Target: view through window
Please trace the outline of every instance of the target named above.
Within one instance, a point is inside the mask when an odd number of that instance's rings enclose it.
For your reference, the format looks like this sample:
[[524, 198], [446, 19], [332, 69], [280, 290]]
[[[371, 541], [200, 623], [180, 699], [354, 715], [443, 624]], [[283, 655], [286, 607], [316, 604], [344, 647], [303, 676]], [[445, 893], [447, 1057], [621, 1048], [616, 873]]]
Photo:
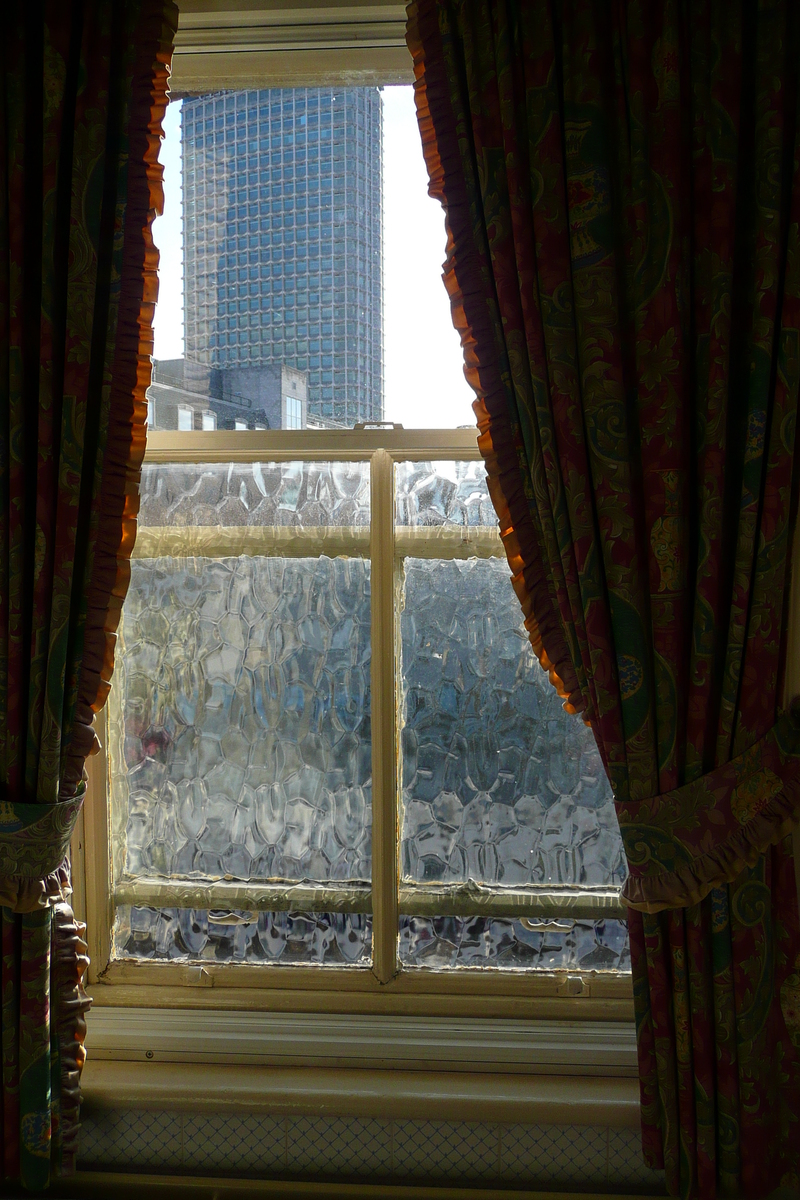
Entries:
[[[162, 258], [149, 417], [152, 430], [210, 434], [190, 458], [153, 437], [143, 471], [140, 525], [118, 646], [109, 740], [114, 957], [161, 961], [371, 966], [381, 954], [382, 972], [464, 967], [629, 970], [627, 931], [618, 897], [625, 866], [611, 794], [590, 729], [564, 711], [527, 640], [475, 443], [472, 399], [440, 274], [445, 240], [442, 210], [429, 198], [411, 87], [256, 89], [190, 98], [169, 106], [165, 126], [165, 211], [153, 230]], [[379, 751], [393, 755], [388, 770], [372, 770]], [[224, 431], [240, 431], [236, 447], [218, 440]], [[412, 437], [381, 422], [432, 432]], [[316, 431], [315, 451], [302, 449], [307, 431]]]

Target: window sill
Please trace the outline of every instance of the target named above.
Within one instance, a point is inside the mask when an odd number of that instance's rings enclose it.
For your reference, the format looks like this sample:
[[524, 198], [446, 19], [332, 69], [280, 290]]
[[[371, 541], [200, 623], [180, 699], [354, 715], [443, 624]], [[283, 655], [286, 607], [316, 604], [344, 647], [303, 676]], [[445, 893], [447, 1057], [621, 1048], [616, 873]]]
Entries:
[[94, 1007], [89, 1016], [87, 1044], [90, 1066], [98, 1061], [155, 1064], [243, 1065], [273, 1068], [317, 1068], [354, 1069], [360, 1078], [365, 1071], [452, 1074], [556, 1075], [612, 1078], [637, 1076], [635, 1029], [630, 1022], [506, 1020], [400, 1016], [206, 1011], [200, 1020], [179, 1009]]
[[630, 1023], [513, 1021], [442, 1019], [320, 1015], [205, 1012], [200, 1027], [179, 1010], [94, 1008], [89, 1018], [88, 1059], [82, 1082], [87, 1112], [124, 1108], [303, 1115], [636, 1127], [640, 1118], [634, 1028]]
[[84, 1112], [88, 1115], [113, 1109], [164, 1111], [188, 1110], [194, 1113], [235, 1113], [330, 1117], [470, 1121], [568, 1126], [585, 1125], [637, 1129], [639, 1122], [639, 1083], [632, 1078], [527, 1075], [480, 1072], [441, 1072], [351, 1068], [271, 1067], [259, 1065], [113, 1061], [89, 1057], [83, 1075]]

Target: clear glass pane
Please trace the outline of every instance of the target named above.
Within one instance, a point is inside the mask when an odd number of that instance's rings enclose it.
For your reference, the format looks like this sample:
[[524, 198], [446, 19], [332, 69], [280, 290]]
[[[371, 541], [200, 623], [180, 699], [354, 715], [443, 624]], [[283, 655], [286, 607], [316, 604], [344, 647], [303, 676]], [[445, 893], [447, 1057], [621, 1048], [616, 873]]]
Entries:
[[284, 462], [278, 463], [143, 464], [139, 521], [140, 527], [201, 526], [235, 527], [242, 526], [308, 529], [355, 527], [367, 529], [370, 521], [370, 483], [369, 464], [360, 462]]
[[262, 963], [277, 965], [309, 964], [313, 965], [368, 966], [371, 957], [372, 917], [364, 914], [331, 914], [290, 912], [224, 913], [172, 908], [121, 907], [117, 908], [113, 933], [114, 957], [140, 960]]
[[371, 866], [370, 617], [370, 567], [360, 558], [239, 557], [133, 559], [130, 589], [124, 606], [111, 709], [112, 837], [115, 876], [239, 880], [369, 881]]
[[485, 466], [479, 461], [425, 461], [419, 462], [399, 462], [395, 468], [395, 504], [396, 524], [401, 527], [481, 526], [496, 529], [498, 522], [488, 491]]
[[590, 728], [568, 714], [532, 652], [504, 559], [456, 561], [405, 559], [401, 622], [402, 682], [401, 710], [402, 782], [401, 866], [403, 879], [415, 882], [477, 882], [507, 886], [546, 885], [622, 885], [626, 868], [611, 792]]
[[451, 969], [459, 967], [512, 969], [630, 971], [630, 951], [626, 922], [617, 920], [561, 922], [562, 928], [542, 928], [539, 922], [482, 916], [425, 918], [400, 916], [399, 959], [406, 968]]
[[[151, 428], [198, 430], [195, 415], [210, 409], [220, 429], [352, 427], [355, 422], [388, 419], [406, 425], [474, 425], [471, 406], [475, 396], [463, 377], [463, 355], [440, 274], [447, 243], [441, 206], [429, 197], [412, 87], [344, 87], [231, 90], [178, 100], [168, 106], [160, 159], [164, 167], [165, 213], [155, 221], [154, 238], [160, 252], [160, 299], [156, 309]], [[409, 253], [408, 230], [414, 230], [414, 254]], [[180, 425], [179, 404], [189, 413]]]

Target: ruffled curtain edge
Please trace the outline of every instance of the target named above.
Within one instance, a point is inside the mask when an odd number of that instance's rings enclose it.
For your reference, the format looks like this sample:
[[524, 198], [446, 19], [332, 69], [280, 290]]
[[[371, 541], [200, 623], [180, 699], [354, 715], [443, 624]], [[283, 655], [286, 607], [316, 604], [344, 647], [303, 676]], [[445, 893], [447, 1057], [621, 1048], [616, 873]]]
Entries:
[[[130, 559], [136, 535], [141, 467], [146, 445], [147, 389], [151, 383], [152, 325], [158, 290], [158, 251], [152, 238], [152, 222], [163, 209], [163, 170], [158, 161], [168, 97], [168, 84], [178, 10], [172, 0], [149, 0], [139, 27], [139, 48], [134, 65], [128, 124], [128, 174], [118, 321], [113, 363], [109, 423], [99, 502], [99, 520], [88, 595], [83, 655], [74, 723], [60, 786], [60, 801], [68, 801], [82, 792], [85, 758], [98, 747], [93, 718], [105, 703], [111, 686], [117, 630], [130, 577]], [[68, 902], [53, 906], [52, 1003], [61, 1081], [59, 1175], [73, 1174], [78, 1147], [81, 1072], [85, 1061], [86, 1013], [91, 1004], [82, 984], [88, 962], [84, 923], [76, 920]], [[71, 888], [69, 878], [62, 892]]]
[[141, 468], [146, 445], [147, 389], [151, 382], [153, 339], [152, 323], [158, 291], [158, 251], [152, 238], [152, 222], [163, 210], [163, 170], [158, 160], [162, 136], [162, 125], [168, 102], [168, 84], [178, 10], [172, 0], [159, 0], [143, 18], [140, 30], [141, 49], [134, 65], [128, 127], [129, 148], [127, 193], [117, 333], [113, 364], [109, 423], [99, 503], [99, 521], [88, 596], [82, 665], [73, 731], [62, 778], [60, 800], [70, 799], [79, 787], [86, 757], [98, 749], [93, 717], [105, 705], [111, 686], [117, 630], [130, 577], [130, 560], [136, 536]]
[[[575, 714], [585, 708], [575, 670], [548, 589], [527, 495], [522, 482], [526, 463], [521, 438], [510, 417], [497, 356], [486, 351], [495, 344], [485, 304], [485, 288], [470, 226], [468, 195], [460, 182], [461, 169], [455, 132], [450, 146], [441, 146], [436, 130], [455, 127], [443, 54], [429, 60], [426, 47], [442, 44], [435, 5], [412, 0], [407, 9], [407, 43], [413, 59], [415, 101], [424, 157], [429, 177], [429, 195], [444, 207], [447, 241], [444, 281], [450, 300], [453, 323], [459, 334], [464, 355], [466, 379], [478, 397], [473, 405], [478, 425], [478, 443], [487, 471], [489, 492], [499, 521], [500, 533], [532, 648], [568, 712]], [[476, 349], [480, 339], [481, 361]]]

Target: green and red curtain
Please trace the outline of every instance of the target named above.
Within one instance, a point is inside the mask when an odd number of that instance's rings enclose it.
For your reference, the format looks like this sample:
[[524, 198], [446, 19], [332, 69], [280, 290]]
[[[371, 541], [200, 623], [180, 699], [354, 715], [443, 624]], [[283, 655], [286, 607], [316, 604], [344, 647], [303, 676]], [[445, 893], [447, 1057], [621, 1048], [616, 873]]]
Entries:
[[177, 11], [171, 0], [45, 0], [4, 7], [0, 56], [0, 950], [0, 1125], [3, 1137], [0, 1179], [42, 1190], [53, 1174], [70, 1173], [76, 1152], [87, 999], [81, 981], [87, 962], [83, 927], [72, 914], [68, 847], [84, 793], [84, 760], [95, 744], [93, 718], [107, 696], [113, 663], [114, 637], [127, 585], [144, 445], [157, 259], [149, 228], [162, 200], [158, 155]]
[[514, 582], [535, 649], [569, 708], [591, 723], [612, 784], [629, 867], [627, 882], [645, 1158], [664, 1171], [671, 1195], [763, 1197], [778, 1186], [800, 1184], [800, 930], [790, 830], [800, 807], [800, 711], [781, 708], [787, 626], [791, 541], [798, 495], [797, 408], [800, 361], [800, 156], [798, 150], [799, 5], [790, 0], [416, 0], [409, 7], [408, 42], [414, 58], [418, 115], [433, 194], [444, 204], [448, 235], [445, 280], [476, 400], [479, 434]]

